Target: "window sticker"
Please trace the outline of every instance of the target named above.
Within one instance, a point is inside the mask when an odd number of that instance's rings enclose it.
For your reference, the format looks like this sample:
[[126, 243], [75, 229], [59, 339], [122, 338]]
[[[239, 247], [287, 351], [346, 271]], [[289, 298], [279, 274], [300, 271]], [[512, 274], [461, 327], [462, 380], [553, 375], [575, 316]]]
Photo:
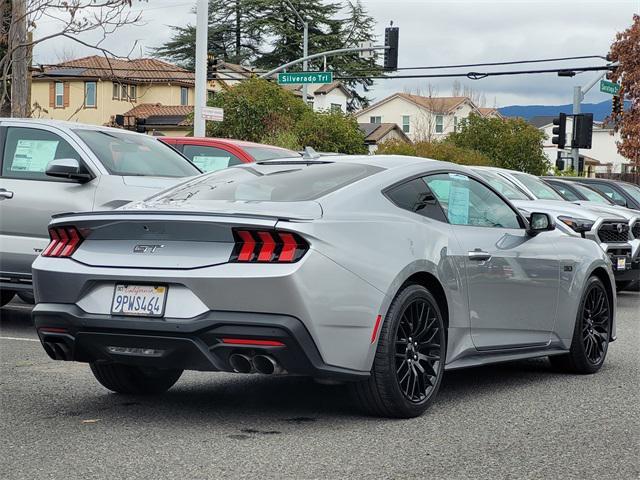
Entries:
[[47, 166], [54, 158], [59, 142], [55, 140], [26, 140], [22, 139], [18, 140], [12, 164], [11, 165], [11, 171], [18, 172], [45, 172]]
[[231, 157], [201, 156], [193, 156], [192, 162], [200, 169], [205, 172], [209, 172], [218, 170], [223, 169], [228, 167]]
[[467, 176], [456, 174], [449, 174], [451, 181], [449, 191], [448, 214], [449, 219], [452, 224], [465, 225], [469, 223], [469, 180]]

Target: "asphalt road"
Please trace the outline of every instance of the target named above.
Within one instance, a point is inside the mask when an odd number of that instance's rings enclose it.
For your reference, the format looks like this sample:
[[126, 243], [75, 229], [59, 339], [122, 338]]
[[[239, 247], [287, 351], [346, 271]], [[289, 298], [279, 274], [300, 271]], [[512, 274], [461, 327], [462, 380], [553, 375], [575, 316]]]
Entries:
[[1, 430], [0, 479], [116, 479], [319, 478], [542, 479], [640, 479], [640, 293], [619, 294], [618, 341], [611, 345], [605, 367], [594, 376], [575, 376], [553, 373], [545, 359], [447, 373], [438, 400], [423, 417], [410, 420], [388, 420], [360, 416], [342, 386], [322, 386], [301, 378], [280, 378], [187, 372], [169, 393], [156, 398], [120, 396], [106, 392], [93, 378], [87, 365], [49, 360], [37, 340], [26, 305], [14, 304], [1, 309], [0, 338], [0, 426]]

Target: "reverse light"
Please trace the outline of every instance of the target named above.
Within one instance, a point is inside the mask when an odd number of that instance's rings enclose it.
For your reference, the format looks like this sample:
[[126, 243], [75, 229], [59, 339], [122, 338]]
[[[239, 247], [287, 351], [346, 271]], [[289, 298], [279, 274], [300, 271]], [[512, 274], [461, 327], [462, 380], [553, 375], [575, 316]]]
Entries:
[[290, 232], [282, 232], [271, 230], [258, 230], [234, 229], [233, 233], [235, 241], [235, 245], [229, 261], [237, 263], [294, 263], [304, 256], [309, 247], [308, 243], [298, 235]]
[[559, 220], [576, 232], [584, 236], [584, 233], [591, 230], [595, 222], [590, 220], [580, 218], [565, 216], [559, 216], [558, 219]]
[[40, 255], [47, 257], [57, 257], [64, 258], [71, 257], [83, 240], [82, 236], [75, 226], [67, 226], [65, 227], [53, 227], [49, 228], [50, 242]]

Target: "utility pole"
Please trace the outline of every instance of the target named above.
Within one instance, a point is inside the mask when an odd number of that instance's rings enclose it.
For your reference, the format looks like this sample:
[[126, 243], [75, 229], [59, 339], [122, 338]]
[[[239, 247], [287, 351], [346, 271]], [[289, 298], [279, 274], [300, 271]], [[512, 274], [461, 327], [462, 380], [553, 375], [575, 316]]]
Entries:
[[[574, 86], [573, 97], [573, 103], [572, 136], [572, 145], [575, 144], [576, 134], [576, 115], [581, 114], [581, 103], [584, 99], [587, 93], [602, 79], [606, 77], [606, 72], [601, 74], [600, 74], [591, 81], [587, 86], [583, 88], [580, 86]], [[571, 152], [572, 160], [572, 168], [576, 171], [578, 171], [579, 161], [579, 148], [572, 146]]]
[[30, 64], [29, 59], [29, 49], [27, 45], [27, 27], [26, 0], [13, 0], [12, 5], [12, 17], [9, 35], [9, 49], [16, 45], [23, 45], [14, 49], [12, 54], [11, 77], [11, 116], [23, 118], [29, 116], [30, 111], [28, 85], [29, 68]]
[[208, 0], [198, 0], [196, 10], [197, 17], [196, 26], [195, 90], [194, 113], [194, 137], [204, 137], [206, 133], [206, 121], [202, 115], [203, 108], [206, 106], [207, 94], [207, 70], [208, 14]]
[[[308, 71], [308, 60], [306, 59], [308, 56], [308, 24], [300, 14], [289, 0], [284, 0], [287, 5], [289, 6], [303, 26], [303, 58], [306, 58], [303, 62], [303, 71]], [[308, 84], [303, 84], [302, 90], [303, 100], [305, 104], [308, 102]]]

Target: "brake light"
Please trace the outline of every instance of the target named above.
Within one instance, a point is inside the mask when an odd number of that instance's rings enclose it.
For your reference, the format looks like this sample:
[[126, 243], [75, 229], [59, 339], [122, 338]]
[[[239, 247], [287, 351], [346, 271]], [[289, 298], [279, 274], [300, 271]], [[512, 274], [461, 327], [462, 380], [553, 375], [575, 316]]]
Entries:
[[304, 256], [309, 247], [308, 243], [298, 235], [290, 232], [281, 232], [266, 230], [254, 230], [234, 229], [235, 247], [230, 258], [230, 262], [243, 263], [294, 263]]
[[75, 226], [68, 226], [66, 227], [53, 227], [49, 229], [50, 238], [51, 238], [50, 242], [42, 253], [42, 256], [49, 257], [59, 257], [64, 258], [72, 256], [83, 240], [82, 236]]

